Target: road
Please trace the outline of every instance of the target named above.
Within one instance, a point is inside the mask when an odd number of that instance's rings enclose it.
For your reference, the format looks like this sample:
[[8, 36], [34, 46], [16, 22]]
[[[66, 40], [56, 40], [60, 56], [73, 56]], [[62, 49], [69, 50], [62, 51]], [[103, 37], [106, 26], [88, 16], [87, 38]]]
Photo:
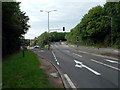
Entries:
[[118, 78], [118, 72], [119, 74], [120, 70], [118, 67], [119, 63], [120, 64], [117, 59], [114, 59], [98, 56], [87, 53], [76, 51], [75, 50], [65, 46], [66, 45], [61, 45], [57, 43], [53, 43], [55, 44], [52, 44], [52, 51], [44, 50], [33, 49], [34, 52], [42, 56], [48, 60], [50, 60], [60, 71], [64, 76], [71, 86], [73, 88], [118, 88], [118, 82], [120, 78]]

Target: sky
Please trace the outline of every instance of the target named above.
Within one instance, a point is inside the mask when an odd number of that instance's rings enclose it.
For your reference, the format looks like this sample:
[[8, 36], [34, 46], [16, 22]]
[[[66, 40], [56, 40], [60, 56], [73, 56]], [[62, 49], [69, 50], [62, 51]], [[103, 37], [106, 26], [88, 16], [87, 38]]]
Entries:
[[[65, 31], [68, 32], [78, 24], [81, 20], [84, 15], [88, 13], [88, 12], [91, 8], [96, 6], [98, 5], [103, 6], [106, 2], [106, 0], [15, 0], [22, 3], [20, 5], [21, 11], [27, 12], [26, 13], [26, 15], [30, 17], [28, 18], [30, 19], [28, 24], [31, 26], [28, 31], [26, 35], [25, 33], [25, 38], [28, 39], [35, 39], [33, 38], [37, 37], [46, 31], [48, 31], [48, 13], [46, 12], [40, 12], [40, 10], [49, 11], [53, 10], [57, 10], [58, 11], [54, 11], [50, 12], [49, 19], [49, 24], [50, 22], [49, 28], [51, 29], [50, 32], [53, 32], [52, 28], [53, 29], [63, 29], [61, 28], [65, 27]], [[64, 32], [61, 30], [59, 30], [59, 32]]]

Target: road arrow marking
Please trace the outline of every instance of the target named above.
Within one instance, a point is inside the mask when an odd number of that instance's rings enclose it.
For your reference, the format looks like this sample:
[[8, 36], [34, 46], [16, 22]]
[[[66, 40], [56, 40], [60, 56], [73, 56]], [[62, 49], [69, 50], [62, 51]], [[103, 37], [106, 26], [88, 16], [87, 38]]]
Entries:
[[76, 60], [74, 60], [76, 64], [75, 67], [83, 68], [81, 67], [83, 67], [89, 70], [95, 74], [96, 75], [101, 75], [101, 74], [90, 68], [83, 64], [83, 63]]
[[93, 59], [90, 60], [97, 63], [98, 63], [111, 68], [116, 70], [120, 70], [120, 69], [109, 65], [103, 63], [95, 60]]
[[77, 54], [73, 53], [73, 54], [78, 56], [81, 57], [83, 56]]

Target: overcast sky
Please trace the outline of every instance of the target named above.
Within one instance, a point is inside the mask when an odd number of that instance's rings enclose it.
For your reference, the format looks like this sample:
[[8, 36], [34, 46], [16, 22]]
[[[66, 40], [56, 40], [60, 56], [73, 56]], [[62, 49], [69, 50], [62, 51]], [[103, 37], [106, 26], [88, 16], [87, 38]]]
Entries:
[[20, 4], [22, 12], [23, 11], [26, 12], [26, 15], [29, 16], [30, 20], [29, 21], [29, 25], [31, 25], [31, 27], [25, 36], [26, 39], [33, 39], [41, 34], [46, 31], [48, 31], [48, 14], [45, 12], [40, 12], [40, 10], [47, 10], [45, 11], [52, 10], [58, 10], [56, 11], [50, 12], [50, 29], [55, 29], [53, 28], [62, 29], [62, 27], [65, 27], [67, 32], [68, 32], [73, 28], [79, 23], [80, 23], [81, 18], [88, 12], [91, 8], [96, 6], [99, 5], [103, 6], [106, 2], [106, 0], [16, 0], [22, 3]]

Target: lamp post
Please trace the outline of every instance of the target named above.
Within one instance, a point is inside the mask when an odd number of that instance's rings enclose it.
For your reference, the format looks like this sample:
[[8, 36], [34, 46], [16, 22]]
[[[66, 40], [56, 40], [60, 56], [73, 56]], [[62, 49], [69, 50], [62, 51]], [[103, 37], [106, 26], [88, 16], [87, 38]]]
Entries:
[[111, 48], [113, 43], [112, 31], [112, 15], [111, 17], [107, 16], [104, 16], [110, 18], [111, 20]]
[[49, 24], [49, 13], [53, 11], [57, 11], [58, 10], [54, 10], [48, 11], [40, 10], [40, 12], [47, 12], [48, 14], [48, 33], [49, 35], [48, 40], [49, 46], [48, 47], [48, 51], [50, 48], [50, 43], [49, 39], [50, 37]]

